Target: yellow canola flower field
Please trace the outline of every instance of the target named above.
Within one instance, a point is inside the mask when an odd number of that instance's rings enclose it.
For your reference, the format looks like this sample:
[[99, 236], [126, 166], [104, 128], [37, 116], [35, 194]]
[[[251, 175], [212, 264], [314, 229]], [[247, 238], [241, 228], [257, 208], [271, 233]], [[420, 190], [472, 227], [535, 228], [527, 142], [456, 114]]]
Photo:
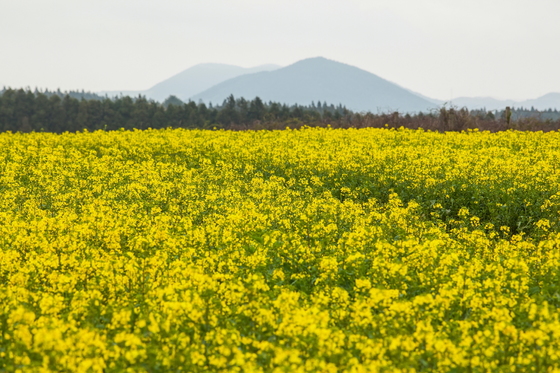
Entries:
[[0, 134], [0, 371], [17, 372], [551, 372], [560, 371], [560, 132], [443, 133], [381, 129], [305, 129], [300, 130], [241, 132], [182, 130], [160, 130], [51, 134]]

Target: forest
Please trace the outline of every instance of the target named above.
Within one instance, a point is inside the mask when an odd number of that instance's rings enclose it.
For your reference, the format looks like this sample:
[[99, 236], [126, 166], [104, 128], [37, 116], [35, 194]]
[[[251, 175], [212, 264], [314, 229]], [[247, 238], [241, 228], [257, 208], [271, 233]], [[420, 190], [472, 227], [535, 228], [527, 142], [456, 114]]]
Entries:
[[460, 131], [470, 129], [488, 130], [493, 132], [507, 129], [551, 131], [560, 129], [560, 112], [551, 110], [541, 112], [520, 108], [511, 110], [511, 115], [508, 119], [504, 111], [469, 110], [445, 105], [438, 110], [426, 113], [406, 114], [396, 112], [388, 113], [361, 113], [353, 112], [340, 104], [336, 105], [318, 101], [307, 106], [265, 102], [257, 97], [252, 100], [230, 96], [219, 105], [190, 102], [185, 103], [172, 95], [161, 104], [141, 96], [135, 97], [123, 96], [110, 98], [87, 92], [35, 91], [28, 89], [3, 89], [0, 93], [0, 132], [52, 132], [56, 133], [99, 130], [179, 128], [246, 130], [297, 128], [304, 126], [342, 128], [386, 127], [395, 128], [400, 127], [441, 131]]

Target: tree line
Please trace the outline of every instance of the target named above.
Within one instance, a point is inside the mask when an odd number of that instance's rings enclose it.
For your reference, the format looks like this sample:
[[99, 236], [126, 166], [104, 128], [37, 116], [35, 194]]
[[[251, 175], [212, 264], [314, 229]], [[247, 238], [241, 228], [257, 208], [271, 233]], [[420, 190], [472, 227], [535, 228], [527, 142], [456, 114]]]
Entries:
[[186, 104], [172, 95], [162, 104], [141, 96], [133, 98], [127, 96], [111, 98], [98, 96], [88, 100], [84, 95], [79, 99], [76, 94], [61, 95], [50, 92], [6, 89], [0, 96], [0, 131], [26, 132], [41, 131], [61, 133], [66, 131], [101, 130], [162, 128], [231, 128], [236, 129], [247, 128], [267, 122], [300, 123], [307, 123], [325, 120], [338, 120], [353, 113], [341, 105], [336, 106], [318, 103], [310, 106], [288, 105], [271, 102], [265, 103], [258, 97], [252, 100], [236, 99], [231, 95], [219, 107], [191, 101]]
[[504, 111], [469, 110], [444, 106], [436, 111], [412, 114], [392, 113], [355, 113], [342, 106], [318, 101], [306, 106], [264, 102], [258, 96], [252, 100], [230, 96], [219, 105], [180, 101], [177, 97], [171, 96], [162, 103], [149, 100], [142, 96], [133, 98], [126, 96], [109, 98], [86, 92], [34, 91], [27, 89], [4, 89], [0, 94], [0, 132], [65, 132], [126, 129], [173, 128], [228, 129], [234, 130], [298, 128], [304, 126], [330, 126], [334, 128], [391, 127], [422, 128], [427, 130], [448, 131], [458, 131], [477, 128], [481, 130], [497, 131], [506, 129], [537, 130], [547, 131], [560, 129], [560, 113], [553, 111], [539, 112], [529, 117], [526, 110], [513, 110], [513, 121], [506, 120]]

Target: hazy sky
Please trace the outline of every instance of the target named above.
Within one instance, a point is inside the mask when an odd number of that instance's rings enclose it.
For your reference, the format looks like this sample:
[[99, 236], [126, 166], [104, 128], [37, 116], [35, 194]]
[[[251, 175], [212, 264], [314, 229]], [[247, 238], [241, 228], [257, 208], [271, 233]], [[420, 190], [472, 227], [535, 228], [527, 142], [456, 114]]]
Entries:
[[98, 90], [145, 89], [195, 64], [207, 62], [218, 62], [250, 67], [267, 63], [287, 65], [305, 58], [320, 56], [356, 66], [430, 97], [445, 99], [461, 96], [492, 96], [498, 98], [529, 99], [560, 89], [560, 0], [344, 0], [164, 0], [154, 1], [132, 0], [0, 0], [0, 86]]

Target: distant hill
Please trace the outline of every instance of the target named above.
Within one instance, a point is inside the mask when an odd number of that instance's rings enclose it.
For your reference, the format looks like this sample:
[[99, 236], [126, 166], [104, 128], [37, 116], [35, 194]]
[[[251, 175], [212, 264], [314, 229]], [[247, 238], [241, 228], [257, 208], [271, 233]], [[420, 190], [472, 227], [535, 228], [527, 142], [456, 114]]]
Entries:
[[482, 109], [491, 110], [502, 110], [506, 107], [515, 105], [515, 101], [511, 100], [500, 100], [490, 97], [459, 97], [453, 99], [449, 101], [449, 105], [455, 106], [460, 108], [465, 107], [472, 110]]
[[179, 73], [143, 91], [113, 91], [101, 92], [100, 95], [117, 96], [136, 96], [141, 95], [153, 100], [162, 102], [172, 95], [185, 102], [189, 100], [209, 102], [220, 105], [228, 96], [243, 97], [249, 100], [258, 96], [263, 100], [291, 104], [308, 105], [318, 101], [345, 105], [348, 109], [359, 112], [368, 111], [375, 113], [396, 111], [403, 112], [425, 112], [437, 109], [444, 104], [457, 107], [466, 107], [472, 110], [504, 110], [506, 106], [539, 110], [560, 109], [560, 93], [550, 93], [535, 99], [522, 101], [500, 100], [489, 97], [460, 97], [447, 101], [430, 98], [389, 81], [369, 72], [347, 64], [337, 62], [321, 57], [317, 57], [299, 61], [286, 67], [271, 64], [248, 68], [231, 65], [215, 63], [198, 64]]
[[149, 89], [144, 91], [118, 91], [102, 92], [112, 96], [124, 95], [133, 96], [142, 95], [154, 100], [162, 102], [172, 94], [181, 100], [186, 101], [194, 95], [203, 91], [217, 84], [229, 79], [245, 74], [274, 70], [280, 68], [280, 66], [271, 64], [263, 65], [251, 68], [245, 68], [232, 65], [213, 63], [197, 64], [155, 85]]
[[560, 110], [560, 93], [549, 93], [536, 99], [521, 101], [515, 104], [516, 107], [520, 107], [529, 108], [534, 107], [535, 110], [546, 110], [550, 108]]
[[451, 105], [459, 107], [466, 107], [472, 110], [485, 108], [487, 110], [502, 110], [507, 106], [518, 108], [524, 108], [528, 109], [533, 108], [537, 110], [560, 109], [560, 93], [549, 93], [547, 94], [535, 99], [521, 101], [507, 100], [500, 100], [489, 97], [476, 97], [472, 98], [466, 97], [461, 97], [451, 100]]
[[423, 98], [376, 75], [356, 67], [326, 59], [321, 57], [316, 57], [303, 60], [286, 67], [271, 71], [243, 75], [227, 80], [192, 97], [194, 101], [202, 100], [206, 102], [221, 104], [225, 98], [232, 94], [236, 97], [251, 99], [257, 96], [264, 100], [290, 104], [308, 105], [317, 101], [333, 103], [341, 103], [351, 110], [356, 111], [387, 112], [393, 111], [408, 112], [425, 112], [437, 107], [435, 103]]

